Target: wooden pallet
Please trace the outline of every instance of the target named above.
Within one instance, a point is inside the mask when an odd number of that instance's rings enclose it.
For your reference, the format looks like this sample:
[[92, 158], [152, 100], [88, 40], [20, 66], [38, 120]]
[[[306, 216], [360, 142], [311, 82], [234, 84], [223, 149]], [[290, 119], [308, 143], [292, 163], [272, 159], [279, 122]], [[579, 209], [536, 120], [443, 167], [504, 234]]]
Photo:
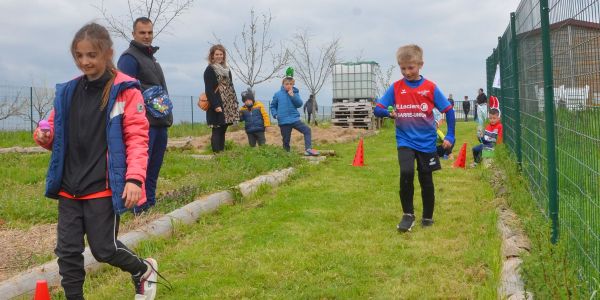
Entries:
[[372, 105], [369, 103], [342, 103], [340, 104], [334, 104], [332, 108], [333, 113], [334, 112], [343, 111], [354, 111], [361, 110], [372, 111], [373, 109]]
[[368, 123], [372, 122], [372, 118], [370, 117], [364, 117], [362, 118], [349, 118], [343, 119], [335, 118], [331, 119], [331, 122], [334, 123]]
[[333, 126], [344, 128], [352, 128], [365, 129], [369, 129], [369, 130], [373, 128], [373, 124], [371, 123], [347, 123], [343, 122], [345, 123], [332, 123]]
[[332, 113], [332, 118], [363, 118], [370, 117], [374, 114], [370, 111], [361, 111], [357, 112], [336, 112]]
[[334, 98], [332, 99], [334, 104], [337, 103], [369, 103], [373, 102], [375, 98]]

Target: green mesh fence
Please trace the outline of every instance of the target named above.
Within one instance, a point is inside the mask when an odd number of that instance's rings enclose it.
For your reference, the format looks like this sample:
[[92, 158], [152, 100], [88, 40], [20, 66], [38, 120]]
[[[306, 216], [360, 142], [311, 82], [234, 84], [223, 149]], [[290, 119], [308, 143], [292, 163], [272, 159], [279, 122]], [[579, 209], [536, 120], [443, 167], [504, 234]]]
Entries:
[[[514, 155], [530, 185], [530, 191], [539, 206], [552, 223], [554, 236], [567, 240], [573, 260], [580, 272], [581, 278], [592, 284], [600, 279], [600, 0], [523, 0], [511, 17], [511, 21], [486, 63], [488, 90], [488, 95], [495, 95], [500, 99], [505, 142]], [[492, 87], [496, 66], [500, 68], [501, 88]]]

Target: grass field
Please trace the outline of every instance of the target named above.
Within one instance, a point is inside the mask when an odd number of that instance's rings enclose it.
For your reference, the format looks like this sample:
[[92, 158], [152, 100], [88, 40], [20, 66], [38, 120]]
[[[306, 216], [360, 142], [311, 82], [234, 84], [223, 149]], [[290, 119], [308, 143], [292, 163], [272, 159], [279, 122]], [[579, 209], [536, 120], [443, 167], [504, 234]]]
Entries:
[[[28, 131], [0, 131], [0, 148], [4, 148], [17, 146], [26, 147], [31, 147], [36, 146], [32, 138], [32, 134]], [[205, 124], [201, 124], [182, 123], [171, 126], [169, 130], [169, 136], [173, 138], [191, 136], [198, 136], [210, 134], [210, 128]]]
[[506, 173], [508, 179], [505, 183], [509, 195], [506, 199], [509, 205], [519, 216], [524, 229], [531, 242], [532, 248], [529, 255], [524, 257], [524, 262], [521, 268], [526, 290], [533, 293], [536, 299], [597, 299], [591, 296], [596, 291], [600, 291], [600, 282], [589, 278], [582, 277], [582, 271], [580, 257], [572, 252], [574, 245], [565, 231], [556, 246], [550, 243], [551, 232], [550, 222], [540, 209], [530, 192], [530, 185], [524, 175], [518, 171], [514, 158], [509, 155], [509, 149], [500, 146], [496, 154], [496, 165]]
[[[557, 108], [555, 129], [557, 186], [553, 188], [558, 192], [560, 243], [569, 250], [560, 256], [560, 260], [568, 259], [581, 277], [576, 280], [588, 286], [590, 291], [600, 289], [600, 217], [599, 212], [600, 202], [600, 107], [591, 107], [582, 111], [573, 111]], [[511, 171], [513, 176], [522, 180], [514, 188], [525, 191], [523, 203], [538, 203], [531, 209], [537, 213], [542, 209], [542, 214], [549, 215], [548, 204], [547, 150], [545, 138], [546, 134], [541, 113], [536, 114], [524, 114], [522, 130], [523, 138], [523, 170], [521, 174]], [[514, 159], [506, 157], [502, 166], [507, 167], [514, 165]], [[562, 261], [547, 262], [539, 261], [550, 266], [565, 265]], [[552, 247], [545, 244], [542, 248], [548, 247], [559, 253], [565, 250], [559, 247]], [[538, 292], [544, 295], [550, 290], [541, 288]], [[539, 286], [557, 285], [543, 282]], [[577, 289], [577, 285], [572, 284], [571, 290]], [[558, 259], [554, 253], [549, 259]], [[523, 197], [519, 191], [515, 197]], [[548, 221], [544, 220], [544, 226], [548, 226]], [[543, 241], [546, 236], [540, 237]], [[534, 196], [530, 197], [531, 192]]]
[[[236, 146], [230, 143], [231, 149], [209, 161], [197, 160], [189, 156], [189, 152], [173, 151], [167, 152], [161, 171], [158, 188], [159, 194], [156, 209], [162, 212], [168, 212], [192, 200], [195, 196], [229, 187], [275, 169], [285, 168], [299, 163], [299, 158], [295, 155], [288, 154], [278, 147], [253, 148]], [[29, 155], [15, 154], [3, 154], [0, 163], [0, 222], [5, 226], [13, 228], [26, 228], [34, 224], [55, 223], [57, 219], [57, 202], [44, 198], [45, 176], [50, 155], [46, 153]]]
[[0, 131], [0, 148], [4, 148], [17, 146], [26, 147], [31, 147], [36, 146], [32, 138], [32, 135], [30, 131]]
[[[151, 255], [159, 259], [161, 272], [173, 283], [174, 290], [160, 289], [158, 297], [162, 299], [233, 298], [324, 299], [334, 298], [353, 299], [373, 298], [378, 299], [403, 298], [417, 299], [446, 298], [470, 298], [495, 299], [500, 265], [500, 243], [496, 229], [496, 216], [492, 190], [482, 169], [450, 169], [448, 160], [443, 162], [444, 169], [434, 175], [437, 200], [434, 227], [425, 229], [417, 227], [409, 234], [398, 234], [395, 228], [401, 214], [398, 193], [398, 168], [392, 130], [387, 128], [379, 135], [365, 139], [366, 168], [350, 167], [356, 144], [332, 146], [340, 154], [323, 165], [302, 167], [289, 183], [274, 189], [264, 189], [259, 196], [239, 201], [236, 205], [222, 208], [217, 213], [203, 217], [196, 225], [177, 227], [175, 237], [144, 242], [137, 250], [143, 256]], [[86, 280], [87, 299], [130, 299], [134, 294], [128, 275], [111, 268]], [[458, 125], [459, 143], [465, 140], [474, 141], [474, 123]], [[419, 187], [416, 183], [415, 201], [418, 217], [421, 211]], [[63, 296], [58, 291], [55, 300]]]

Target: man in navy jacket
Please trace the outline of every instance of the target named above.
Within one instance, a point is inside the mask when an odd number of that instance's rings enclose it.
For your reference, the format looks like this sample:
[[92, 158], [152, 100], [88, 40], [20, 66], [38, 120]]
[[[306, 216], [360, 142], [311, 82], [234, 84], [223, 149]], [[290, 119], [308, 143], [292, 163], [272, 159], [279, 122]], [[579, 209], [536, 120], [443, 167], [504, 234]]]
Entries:
[[[154, 56], [159, 47], [152, 47], [153, 35], [153, 25], [150, 19], [145, 17], [141, 17], [135, 20], [132, 33], [134, 40], [132, 40], [129, 47], [120, 57], [118, 63], [118, 68], [123, 72], [139, 80], [142, 88], [142, 92], [150, 87], [158, 85], [168, 92], [168, 90], [163, 72], [161, 67]], [[168, 136], [168, 128], [173, 124], [173, 115], [171, 113], [163, 118], [155, 118], [147, 112], [146, 115], [150, 124], [149, 135], [149, 148], [148, 152], [149, 156], [145, 186], [147, 201], [143, 206], [136, 208], [135, 213], [141, 212], [155, 205], [156, 201], [156, 192], [157, 182], [167, 144]]]

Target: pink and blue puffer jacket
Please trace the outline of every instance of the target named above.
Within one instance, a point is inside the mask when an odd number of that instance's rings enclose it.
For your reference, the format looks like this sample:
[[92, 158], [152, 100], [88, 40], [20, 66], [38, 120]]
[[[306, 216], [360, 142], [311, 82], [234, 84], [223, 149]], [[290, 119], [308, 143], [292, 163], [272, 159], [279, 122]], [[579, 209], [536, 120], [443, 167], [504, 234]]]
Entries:
[[[140, 92], [139, 82], [123, 73], [117, 71], [113, 86], [110, 91], [107, 107], [107, 124], [106, 129], [108, 149], [107, 157], [108, 167], [107, 181], [112, 192], [113, 208], [116, 214], [122, 214], [128, 210], [124, 205], [122, 195], [127, 179], [134, 179], [140, 182], [145, 183], [148, 158], [148, 139], [149, 124], [146, 117], [143, 99]], [[47, 175], [45, 197], [57, 199], [60, 192], [68, 137], [68, 131], [66, 127], [72, 97], [76, 86], [81, 77], [65, 83], [56, 85], [56, 94], [54, 102], [54, 108], [50, 114], [48, 121], [51, 128], [51, 140], [46, 144], [37, 143], [41, 146], [52, 151]], [[142, 184], [142, 197], [136, 205], [140, 205], [146, 202], [145, 188]]]

